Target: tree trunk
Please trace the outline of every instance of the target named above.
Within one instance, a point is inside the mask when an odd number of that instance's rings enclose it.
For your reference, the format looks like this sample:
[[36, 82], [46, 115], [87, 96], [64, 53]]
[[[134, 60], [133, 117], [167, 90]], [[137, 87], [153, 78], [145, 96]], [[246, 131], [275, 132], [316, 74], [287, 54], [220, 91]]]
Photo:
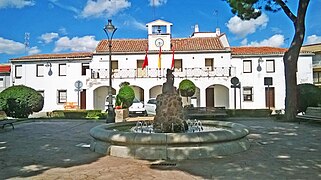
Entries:
[[297, 70], [297, 63], [299, 56], [301, 47], [304, 39], [305, 33], [305, 21], [306, 11], [310, 0], [300, 0], [298, 8], [297, 17], [293, 16], [293, 14], [287, 9], [282, 8], [292, 21], [294, 25], [295, 30], [295, 34], [292, 41], [289, 49], [285, 53], [283, 58], [285, 71], [286, 98], [285, 99], [285, 117], [287, 121], [293, 121], [296, 119], [297, 109], [297, 74], [296, 76]]
[[297, 75], [296, 77], [297, 69], [297, 58], [293, 56], [295, 56], [295, 51], [290, 48], [284, 55], [283, 60], [284, 60], [285, 74], [286, 95], [285, 102], [285, 116], [287, 121], [294, 121], [297, 113]]

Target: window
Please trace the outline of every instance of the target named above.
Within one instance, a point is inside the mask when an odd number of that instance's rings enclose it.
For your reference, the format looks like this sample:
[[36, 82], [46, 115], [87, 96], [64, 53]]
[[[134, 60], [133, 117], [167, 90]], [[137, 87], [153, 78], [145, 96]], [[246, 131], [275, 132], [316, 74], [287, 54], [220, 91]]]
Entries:
[[117, 72], [118, 68], [118, 61], [112, 61], [112, 72]]
[[321, 72], [313, 72], [313, 82], [316, 84], [321, 83]]
[[4, 78], [0, 78], [0, 87], [4, 87]]
[[66, 103], [67, 101], [67, 90], [58, 90], [58, 103]]
[[44, 65], [42, 64], [37, 64], [36, 67], [36, 76], [39, 77], [43, 77], [44, 75]]
[[[137, 60], [137, 69], [142, 68], [144, 61], [145, 60]], [[145, 66], [145, 68], [146, 68], [146, 67]]]
[[251, 73], [252, 71], [252, 61], [250, 60], [244, 60], [243, 63], [243, 72], [246, 73]]
[[59, 64], [59, 76], [66, 76], [66, 64]]
[[182, 59], [174, 59], [174, 72], [182, 72], [183, 71], [182, 64]]
[[147, 68], [146, 66], [143, 70], [142, 68], [144, 61], [145, 60], [137, 60], [137, 77], [143, 77], [147, 76]]
[[205, 61], [205, 68], [208, 70], [213, 71], [214, 63], [214, 59], [212, 58], [206, 58]]
[[271, 73], [275, 72], [275, 61], [273, 60], [266, 60], [266, 71], [267, 73]]
[[89, 63], [82, 63], [82, 75], [81, 73], [82, 76], [86, 75], [86, 70], [89, 69]]
[[15, 68], [15, 78], [20, 79], [22, 76], [22, 65], [16, 65]]
[[253, 88], [251, 87], [243, 87], [243, 95], [244, 101], [253, 101]]

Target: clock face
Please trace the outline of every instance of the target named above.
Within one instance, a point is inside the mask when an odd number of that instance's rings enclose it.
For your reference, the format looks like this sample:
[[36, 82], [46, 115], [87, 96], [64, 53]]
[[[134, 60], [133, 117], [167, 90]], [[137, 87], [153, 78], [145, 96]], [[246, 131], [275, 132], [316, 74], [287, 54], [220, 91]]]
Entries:
[[160, 38], [159, 38], [155, 40], [155, 45], [158, 47], [162, 47], [164, 44], [164, 40]]

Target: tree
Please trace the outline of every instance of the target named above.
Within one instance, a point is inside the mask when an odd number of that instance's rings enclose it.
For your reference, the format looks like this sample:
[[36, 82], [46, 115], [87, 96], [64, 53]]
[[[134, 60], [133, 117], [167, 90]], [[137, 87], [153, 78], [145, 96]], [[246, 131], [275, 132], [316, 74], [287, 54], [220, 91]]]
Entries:
[[297, 67], [297, 63], [300, 52], [301, 47], [305, 36], [305, 18], [307, 10], [310, 0], [299, 0], [296, 15], [292, 12], [287, 4], [287, 0], [283, 1], [284, 0], [226, 0], [232, 9], [232, 13], [236, 14], [239, 17], [243, 20], [248, 20], [252, 18], [256, 18], [260, 16], [262, 7], [261, 5], [265, 4], [264, 9], [267, 11], [278, 12], [276, 11], [282, 10], [292, 22], [295, 30], [295, 33], [290, 46], [283, 56], [284, 66], [286, 92], [285, 103], [285, 116], [286, 120], [291, 121], [295, 119], [297, 112], [297, 79], [296, 75]]
[[183, 80], [182, 80], [179, 85], [179, 89], [181, 96], [189, 98], [187, 97], [189, 97], [193, 96], [195, 93], [196, 88], [195, 84], [191, 81], [187, 79]]
[[27, 117], [34, 112], [38, 112], [42, 110], [44, 103], [44, 99], [42, 95], [40, 93], [33, 89], [29, 87], [23, 85], [19, 85], [17, 86], [12, 86], [6, 89], [0, 93], [0, 109], [1, 109], [8, 115], [6, 116], [17, 118], [25, 118]]
[[321, 89], [316, 86], [312, 84], [299, 84], [298, 87], [298, 93], [297, 97], [298, 103], [298, 112], [302, 112], [305, 113], [308, 106], [309, 107], [317, 107], [321, 102]]
[[117, 106], [121, 105], [123, 109], [124, 108], [129, 108], [133, 103], [134, 97], [135, 99], [135, 94], [133, 89], [131, 89], [133, 88], [127, 85], [123, 85], [120, 89], [119, 92], [116, 97], [116, 106]]

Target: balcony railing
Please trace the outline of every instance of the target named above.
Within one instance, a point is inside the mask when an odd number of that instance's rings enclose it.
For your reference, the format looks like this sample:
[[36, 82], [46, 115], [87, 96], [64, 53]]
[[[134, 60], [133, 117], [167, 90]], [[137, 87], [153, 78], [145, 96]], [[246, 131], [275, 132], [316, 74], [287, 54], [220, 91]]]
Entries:
[[[189, 68], [179, 69], [175, 69], [173, 73], [174, 76], [180, 78], [199, 78], [222, 77], [230, 77], [232, 73], [231, 71], [232, 67], [215, 67], [213, 68]], [[112, 78], [116, 79], [120, 79], [143, 78], [165, 78], [167, 68], [160, 68], [162, 69], [154, 68], [147, 68], [143, 70], [140, 68], [136, 69], [113, 69], [112, 72]], [[108, 79], [109, 77], [108, 69], [91, 69], [91, 78], [94, 79]]]

